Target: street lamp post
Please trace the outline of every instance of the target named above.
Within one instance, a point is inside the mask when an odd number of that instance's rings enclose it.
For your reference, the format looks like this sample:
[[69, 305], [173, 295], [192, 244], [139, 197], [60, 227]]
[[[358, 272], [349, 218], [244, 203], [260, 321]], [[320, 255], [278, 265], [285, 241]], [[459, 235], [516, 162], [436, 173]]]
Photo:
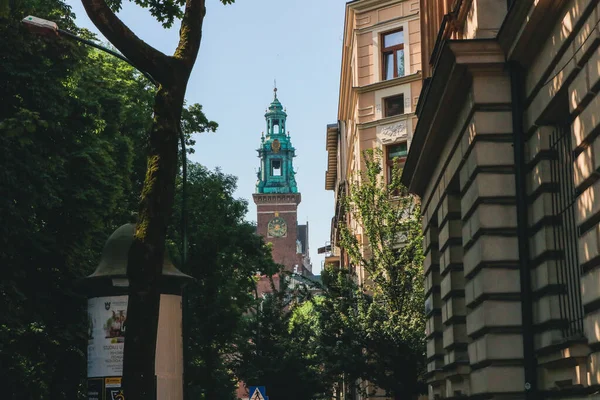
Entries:
[[[59, 28], [57, 24], [51, 21], [30, 15], [24, 18], [22, 22], [27, 29], [33, 33], [45, 36], [54, 36], [65, 37], [79, 42], [92, 47], [109, 54], [125, 62], [130, 65], [138, 71], [151, 82], [154, 86], [158, 87], [159, 83], [148, 73], [140, 69], [131, 61], [119, 53], [96, 43], [90, 40], [82, 38], [68, 31]], [[181, 261], [182, 267], [186, 266], [188, 245], [187, 244], [187, 215], [186, 198], [187, 176], [187, 162], [185, 141], [185, 137], [181, 128], [181, 124], [178, 124], [178, 130], [182, 152], [181, 151], [182, 163], [182, 218], [181, 222], [182, 238]], [[182, 311], [183, 367], [183, 373], [185, 373], [185, 369], [187, 353], [187, 330], [188, 308], [187, 299], [182, 297]], [[116, 291], [110, 290], [111, 294], [125, 294], [126, 290], [122, 288]], [[119, 277], [116, 282], [113, 278], [113, 286], [118, 287], [117, 281], [124, 282]], [[88, 353], [88, 376], [90, 372], [90, 356]], [[185, 392], [187, 388], [183, 381], [182, 382], [184, 392], [183, 395], [186, 399]], [[165, 273], [164, 269], [168, 265], [163, 266], [163, 276]], [[159, 330], [161, 320], [159, 315]], [[88, 307], [90, 307], [90, 301], [88, 301]], [[183, 279], [185, 274], [181, 274]], [[189, 278], [186, 274], [185, 277]], [[98, 271], [93, 276], [96, 275]]]

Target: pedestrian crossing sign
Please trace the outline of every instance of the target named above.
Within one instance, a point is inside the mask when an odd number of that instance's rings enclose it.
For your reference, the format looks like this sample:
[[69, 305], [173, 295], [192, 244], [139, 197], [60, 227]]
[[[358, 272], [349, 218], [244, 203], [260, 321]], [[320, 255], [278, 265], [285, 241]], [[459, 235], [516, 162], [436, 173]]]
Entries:
[[266, 390], [264, 386], [253, 386], [249, 387], [249, 400], [268, 400], [268, 398], [266, 395]]

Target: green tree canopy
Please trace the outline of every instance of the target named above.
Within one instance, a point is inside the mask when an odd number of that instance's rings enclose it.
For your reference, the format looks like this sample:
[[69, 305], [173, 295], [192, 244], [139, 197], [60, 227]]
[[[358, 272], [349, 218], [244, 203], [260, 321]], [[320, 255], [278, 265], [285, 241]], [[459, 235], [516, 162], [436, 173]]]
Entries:
[[[30, 35], [19, 21], [28, 14], [57, 21], [64, 28], [88, 37], [89, 33], [76, 27], [69, 7], [59, 0], [18, 0], [0, 23], [0, 69], [3, 77], [0, 81], [0, 184], [0, 260], [4, 277], [0, 282], [0, 364], [3, 368], [4, 397], [11, 399], [76, 399], [83, 395], [86, 372], [85, 297], [78, 295], [75, 282], [93, 271], [99, 260], [103, 244], [114, 229], [127, 221], [137, 206], [146, 166], [144, 150], [152, 122], [152, 110], [156, 89], [133, 67], [113, 57], [69, 41]], [[183, 110], [184, 130], [191, 144], [193, 131], [214, 131], [217, 124], [205, 118], [199, 105], [193, 105]]]
[[[243, 316], [253, 303], [257, 271], [276, 271], [277, 267], [273, 262], [270, 249], [256, 233], [256, 226], [244, 221], [247, 210], [247, 201], [233, 198], [236, 187], [236, 177], [224, 174], [219, 170], [211, 171], [198, 164], [189, 164], [188, 188], [187, 192], [189, 253], [187, 262], [183, 270], [198, 280], [185, 290], [188, 297], [188, 346], [189, 354], [186, 373], [186, 384], [191, 395], [198, 399], [233, 398], [237, 383], [232, 370], [232, 356], [236, 351], [235, 344], [241, 340]], [[171, 247], [175, 259], [180, 258], [180, 224], [173, 224], [170, 231]], [[173, 221], [178, 221], [181, 213], [179, 192]]]
[[70, 9], [61, 1], [22, 0], [14, 3], [7, 20], [0, 24], [0, 68], [3, 78], [0, 82], [0, 186], [0, 262], [3, 266], [3, 278], [0, 284], [0, 363], [3, 367], [4, 397], [18, 399], [75, 399], [82, 393], [82, 380], [85, 376], [85, 299], [76, 294], [75, 281], [92, 271], [99, 259], [99, 252], [108, 235], [130, 211], [134, 199], [130, 193], [135, 180], [133, 167], [137, 158], [134, 146], [151, 122], [151, 106], [152, 92], [148, 93], [147, 84], [134, 69], [69, 42], [29, 35], [20, 24], [21, 17], [29, 14], [60, 21], [62, 26], [77, 32]]
[[[418, 200], [409, 194], [400, 182], [401, 168], [396, 161], [388, 182], [383, 179], [381, 150], [368, 150], [363, 153], [364, 171], [355, 177], [343, 202], [347, 218], [346, 223], [340, 226], [341, 237], [340, 246], [348, 255], [353, 266], [366, 272], [360, 289], [365, 295], [356, 296], [357, 321], [361, 327], [362, 343], [368, 371], [368, 380], [396, 397], [406, 393], [417, 394], [423, 391], [422, 381], [425, 368], [425, 334], [422, 237], [420, 225], [420, 209]], [[357, 226], [361, 228], [360, 235], [355, 234]]]
[[[129, 400], [142, 400], [156, 396], [155, 378], [155, 356], [160, 298], [158, 283], [162, 271], [166, 234], [173, 209], [178, 162], [177, 157], [178, 142], [181, 134], [181, 121], [188, 81], [197, 58], [202, 38], [202, 30], [206, 9], [205, 0], [132, 0], [136, 4], [148, 9], [153, 17], [169, 28], [176, 19], [180, 19], [179, 40], [173, 55], [168, 55], [158, 50], [138, 37], [115, 13], [121, 8], [122, 0], [82, 0], [82, 4], [91, 20], [100, 31], [137, 69], [152, 77], [157, 86], [153, 107], [154, 114], [146, 148], [146, 171], [140, 197], [138, 218], [132, 246], [130, 250], [127, 271], [129, 282], [128, 311], [128, 334], [125, 340], [123, 375], [123, 385], [125, 394]], [[220, 0], [226, 5], [234, 0]]]
[[332, 383], [323, 375], [323, 365], [319, 348], [318, 334], [315, 329], [318, 319], [313, 304], [295, 295], [298, 291], [291, 291], [289, 284], [289, 276], [281, 274], [279, 288], [271, 285], [272, 292], [256, 299], [254, 305], [245, 319], [244, 332], [237, 346], [235, 373], [247, 386], [266, 385], [268, 397], [274, 400], [281, 399], [293, 400], [330, 398]]

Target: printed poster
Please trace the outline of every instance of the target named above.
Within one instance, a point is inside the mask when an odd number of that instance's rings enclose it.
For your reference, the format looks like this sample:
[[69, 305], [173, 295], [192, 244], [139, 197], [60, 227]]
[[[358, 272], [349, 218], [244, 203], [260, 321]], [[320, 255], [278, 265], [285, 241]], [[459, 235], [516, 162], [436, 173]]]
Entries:
[[87, 359], [88, 367], [88, 378], [114, 376], [122, 376], [123, 364], [123, 352], [126, 330], [127, 308], [128, 295], [91, 298], [88, 301], [88, 355]]
[[105, 385], [106, 395], [105, 399], [108, 400], [125, 400], [125, 399], [121, 385], [122, 377], [112, 377], [110, 378], [105, 378]]

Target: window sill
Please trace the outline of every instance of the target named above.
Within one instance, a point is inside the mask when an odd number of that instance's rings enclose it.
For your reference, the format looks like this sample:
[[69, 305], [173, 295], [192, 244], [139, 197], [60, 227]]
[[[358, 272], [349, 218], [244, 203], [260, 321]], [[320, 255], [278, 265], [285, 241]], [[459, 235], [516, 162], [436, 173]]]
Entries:
[[364, 93], [396, 86], [413, 82], [414, 81], [421, 80], [421, 71], [416, 71], [418, 72], [408, 75], [406, 75], [388, 80], [382, 80], [366, 85], [362, 86], [354, 87], [357, 91], [360, 94]]

